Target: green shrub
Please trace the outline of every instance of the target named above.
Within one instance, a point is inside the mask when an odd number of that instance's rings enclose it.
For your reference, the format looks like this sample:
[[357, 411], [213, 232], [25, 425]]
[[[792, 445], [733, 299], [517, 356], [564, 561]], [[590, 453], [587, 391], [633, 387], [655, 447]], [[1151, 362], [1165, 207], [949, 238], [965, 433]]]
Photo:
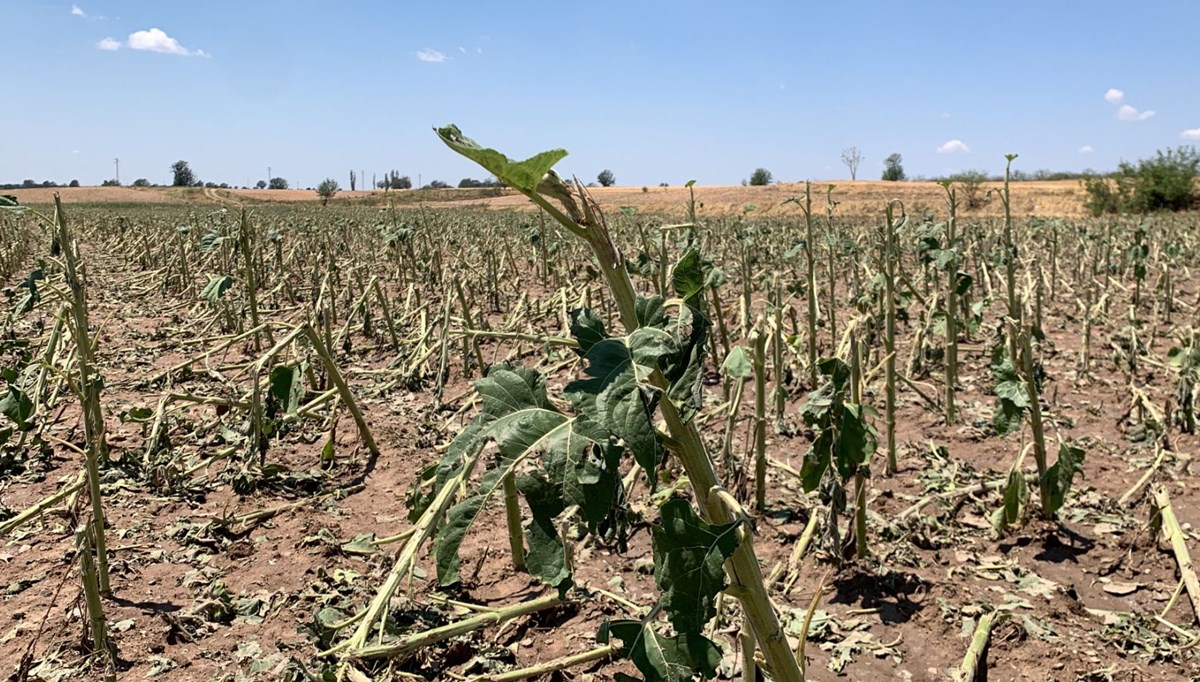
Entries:
[[1176, 149], [1158, 150], [1154, 158], [1140, 160], [1135, 164], [1122, 161], [1116, 173], [1107, 178], [1093, 175], [1083, 179], [1082, 184], [1086, 195], [1084, 201], [1085, 208], [1094, 215], [1109, 213], [1147, 213], [1167, 210], [1174, 211], [1190, 209], [1197, 203], [1196, 179], [1200, 172], [1200, 156], [1195, 147], [1181, 147]]
[[749, 185], [754, 186], [764, 186], [768, 185], [772, 182], [773, 176], [769, 170], [760, 167], [753, 172], [749, 179]]
[[988, 179], [987, 173], [979, 170], [967, 170], [951, 175], [948, 179], [954, 182], [958, 188], [965, 202], [965, 207], [969, 209], [976, 209], [986, 203], [987, 195], [984, 191], [983, 185]]
[[884, 162], [885, 168], [882, 174], [882, 180], [887, 181], [905, 181], [906, 175], [902, 163], [902, 156], [898, 153], [894, 153], [885, 158]]
[[1114, 180], [1100, 175], [1091, 175], [1081, 179], [1081, 184], [1085, 192], [1084, 207], [1090, 214], [1097, 217], [1108, 213], [1119, 213], [1128, 202], [1128, 182], [1122, 183], [1120, 178]]

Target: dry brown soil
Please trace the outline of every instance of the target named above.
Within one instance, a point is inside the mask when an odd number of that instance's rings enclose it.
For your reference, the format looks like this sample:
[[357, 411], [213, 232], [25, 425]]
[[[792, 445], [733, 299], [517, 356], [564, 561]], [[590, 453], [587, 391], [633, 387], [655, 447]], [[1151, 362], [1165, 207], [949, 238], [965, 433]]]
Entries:
[[[1046, 408], [1065, 433], [1086, 447], [1085, 474], [1060, 522], [1033, 522], [1014, 532], [997, 536], [984, 518], [999, 500], [989, 494], [946, 508], [936, 504], [886, 538], [882, 531], [922, 493], [927, 478], [978, 472], [984, 481], [1003, 477], [1028, 435], [1001, 439], [988, 434], [992, 381], [983, 343], [964, 345], [960, 425], [949, 426], [913, 392], [902, 389], [898, 433], [900, 472], [886, 478], [880, 458], [872, 463], [873, 560], [833, 575], [819, 592], [819, 609], [831, 617], [829, 643], [812, 642], [808, 650], [812, 680], [947, 680], [969, 644], [962, 627], [987, 607], [1013, 605], [1013, 618], [997, 628], [990, 652], [991, 680], [1187, 680], [1200, 675], [1194, 654], [1147, 617], [1144, 630], [1114, 625], [1117, 613], [1157, 614], [1166, 606], [1179, 578], [1169, 547], [1150, 532], [1151, 506], [1143, 491], [1124, 507], [1114, 501], [1141, 477], [1154, 454], [1153, 445], [1129, 441], [1129, 379], [1112, 364], [1110, 342], [1123, 325], [1126, 293], [1114, 290], [1113, 317], [1096, 328], [1094, 372], [1077, 371], [1080, 330], [1074, 299], [1064, 287], [1046, 310]], [[300, 505], [272, 518], [189, 540], [189, 525], [311, 498], [308, 484], [332, 488], [361, 478], [366, 460], [349, 417], [338, 422], [336, 467], [306, 484], [304, 475], [318, 466], [323, 434], [300, 428], [272, 444], [266, 458], [295, 474], [289, 486], [237, 495], [219, 463], [189, 492], [160, 493], [140, 485], [118, 486], [107, 501], [114, 596], [106, 605], [127, 680], [186, 680], [241, 679], [254, 661], [276, 655], [309, 661], [318, 647], [303, 628], [332, 596], [363, 585], [370, 593], [389, 564], [389, 551], [362, 557], [339, 548], [361, 532], [387, 537], [408, 528], [404, 498], [417, 473], [462, 426], [471, 410], [455, 415], [470, 387], [455, 357], [446, 411], [435, 411], [428, 387], [373, 395], [371, 374], [348, 372], [382, 453], [360, 491], [341, 499]], [[174, 302], [134, 265], [85, 244], [105, 391], [105, 411], [115, 460], [143, 447], [144, 426], [119, 419], [131, 407], [154, 407], [168, 388], [139, 386], [143, 379], [209, 346], [188, 319], [191, 302]], [[0, 674], [11, 674], [25, 655], [53, 670], [77, 667], [83, 622], [71, 532], [76, 520], [50, 515], [0, 543]], [[404, 668], [418, 675], [454, 680], [481, 651], [522, 666], [590, 649], [600, 620], [628, 616], [612, 599], [593, 598], [570, 607], [482, 632], [450, 647], [436, 647]], [[464, 585], [457, 598], [492, 605], [510, 604], [541, 589], [526, 576], [514, 574], [506, 556], [501, 513], [495, 506], [463, 548]], [[784, 468], [772, 467], [770, 507], [756, 516], [756, 546], [767, 571], [789, 556], [813, 507]], [[609, 590], [643, 607], [653, 604], [657, 589], [641, 568], [650, 554], [644, 530], [624, 557], [598, 546], [576, 556], [579, 583]], [[1191, 467], [1200, 439], [1170, 431], [1168, 456], [1153, 482], [1166, 485], [1194, 551], [1200, 522], [1200, 493]], [[57, 442], [44, 462], [32, 464], [27, 474], [0, 478], [0, 508], [22, 510], [80, 471], [80, 455]], [[1132, 377], [1161, 406], [1173, 392], [1172, 375], [1157, 365], [1171, 344], [1165, 323], [1148, 304], [1137, 313], [1147, 321], [1149, 356]], [[215, 576], [238, 598], [261, 599], [261, 619], [192, 627], [195, 610], [208, 601]], [[776, 605], [794, 627], [829, 567], [809, 556], [793, 590], [775, 593]], [[216, 414], [213, 407], [195, 407], [174, 428], [178, 445], [209, 454], [221, 448], [218, 435], [189, 432]], [[345, 365], [359, 371], [383, 367], [393, 358], [379, 342], [356, 333]], [[788, 196], [790, 189], [705, 188], [701, 194], [768, 207]], [[803, 432], [770, 435], [770, 456], [796, 468], [809, 444]], [[66, 443], [82, 443], [77, 409], [56, 413], [50, 432]], [[838, 641], [861, 636], [864, 646], [839, 675], [827, 668]], [[629, 666], [601, 662], [549, 679], [605, 680]], [[1179, 320], [1197, 320], [1197, 286], [1194, 278], [1179, 282]], [[236, 365], [257, 357], [247, 343], [210, 360], [213, 367]], [[1167, 616], [1191, 633], [1198, 627], [1186, 594]], [[789, 428], [808, 388], [793, 384], [788, 400]], [[877, 182], [853, 188], [881, 203], [891, 189]], [[644, 195], [617, 189], [597, 193], [617, 205]], [[213, 390], [202, 376], [180, 381], [171, 390]], [[406, 595], [423, 600], [433, 589], [420, 579]], [[705, 426], [706, 437], [720, 440], [720, 418]], [[940, 384], [936, 373], [921, 384], [932, 395]], [[682, 201], [682, 190], [646, 194]], [[101, 194], [138, 196], [138, 190], [105, 190]], [[900, 336], [910, 340], [914, 329], [902, 323]], [[508, 349], [484, 345], [489, 358]], [[567, 377], [552, 378], [552, 393]]]

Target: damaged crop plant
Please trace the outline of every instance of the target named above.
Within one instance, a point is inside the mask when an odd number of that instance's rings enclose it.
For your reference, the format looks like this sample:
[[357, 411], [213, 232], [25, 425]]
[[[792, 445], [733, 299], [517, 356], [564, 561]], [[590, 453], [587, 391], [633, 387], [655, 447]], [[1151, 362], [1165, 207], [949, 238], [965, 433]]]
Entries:
[[450, 150], [479, 165], [523, 211], [408, 204], [419, 192], [310, 204], [100, 206], [0, 202], [0, 563], [9, 572], [0, 619], [0, 653], [22, 680], [119, 678], [384, 682], [430, 678], [492, 682], [547, 679], [784, 681], [928, 676], [975, 680], [1019, 666], [1030, 676], [1105, 679], [1143, 668], [1164, 679], [1196, 673], [1200, 589], [1190, 552], [1200, 350], [1196, 332], [1198, 245], [1194, 216], [1016, 217], [1031, 204], [1009, 174], [978, 189], [991, 199], [973, 207], [953, 181], [912, 189], [916, 198], [855, 201], [854, 188], [778, 184], [754, 195], [763, 205], [723, 207], [695, 183], [645, 194], [671, 202], [658, 210], [626, 205], [604, 211], [581, 182], [558, 175], [562, 149], [515, 161], [448, 126], [434, 132]]
[[[622, 329], [610, 331], [590, 308], [572, 310], [571, 331], [587, 364], [584, 376], [566, 385], [563, 395], [574, 410], [566, 415], [547, 399], [545, 381], [535, 370], [495, 367], [477, 386], [482, 398], [482, 413], [451, 446], [451, 455], [438, 465], [440, 477], [468, 466], [486, 441], [495, 442], [499, 457], [483, 478], [477, 491], [449, 510], [447, 523], [436, 541], [439, 580], [445, 583], [457, 580], [459, 542], [490, 496], [513, 476], [533, 516], [525, 535], [529, 545], [527, 569], [560, 591], [570, 586], [569, 541], [557, 529], [565, 509], [574, 508], [586, 533], [626, 534], [620, 466], [625, 455], [631, 456], [646, 477], [652, 493], [665, 452], [677, 457], [690, 482], [695, 503], [673, 498], [662, 505], [653, 532], [654, 579], [662, 593], [659, 604], [671, 627], [668, 635], [653, 618], [605, 623], [600, 640], [614, 637], [622, 641], [621, 653], [629, 657], [648, 680], [678, 679], [682, 669], [714, 677], [721, 653], [702, 632], [716, 613], [716, 598], [723, 590], [737, 596], [771, 673], [778, 680], [800, 680], [800, 672], [767, 593], [741, 505], [718, 483], [715, 466], [692, 419], [703, 406], [703, 367], [711, 325], [705, 292], [720, 275], [699, 251], [694, 225], [684, 229], [684, 253], [671, 270], [672, 298], [638, 296], [601, 212], [584, 190], [571, 191], [551, 169], [567, 153], [556, 149], [517, 163], [464, 137], [454, 125], [436, 131], [445, 144], [532, 199], [565, 230], [590, 246], [616, 308]], [[509, 533], [515, 537], [523, 531], [510, 518]]]

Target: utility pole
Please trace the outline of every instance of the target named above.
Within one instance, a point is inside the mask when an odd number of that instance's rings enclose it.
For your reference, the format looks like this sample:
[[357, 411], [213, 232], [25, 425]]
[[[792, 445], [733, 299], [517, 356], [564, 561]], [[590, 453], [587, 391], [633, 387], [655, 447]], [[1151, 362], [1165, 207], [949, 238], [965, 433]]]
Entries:
[[118, 185], [120, 185], [119, 162], [119, 158], [114, 158], [115, 168], [115, 179]]
[[267, 176], [268, 188], [272, 178], [271, 177], [271, 168], [269, 165], [267, 169], [268, 171]]

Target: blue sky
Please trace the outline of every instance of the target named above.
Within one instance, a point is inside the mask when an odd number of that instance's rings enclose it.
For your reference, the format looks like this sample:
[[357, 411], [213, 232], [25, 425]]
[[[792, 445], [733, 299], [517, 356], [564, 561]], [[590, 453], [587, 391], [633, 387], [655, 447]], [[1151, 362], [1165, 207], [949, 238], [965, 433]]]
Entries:
[[516, 157], [559, 146], [572, 152], [558, 167], [587, 181], [607, 167], [626, 185], [738, 183], [761, 165], [781, 180], [846, 178], [839, 152], [854, 145], [865, 155], [859, 178], [877, 178], [885, 155], [901, 152], [909, 175], [937, 175], [964, 169], [1002, 170], [1004, 153], [1019, 152], [1018, 169], [1105, 169], [1163, 148], [1200, 142], [1200, 95], [1195, 28], [1200, 25], [1200, 2], [1027, 1], [777, 2], [422, 3], [282, 0], [179, 2], [136, 0], [2, 0], [5, 28], [0, 53], [7, 93], [0, 102], [0, 181], [77, 179], [91, 185], [113, 176], [113, 157], [121, 158], [121, 178], [168, 182], [170, 163], [185, 158], [201, 179], [240, 185], [263, 179], [268, 168], [297, 186], [313, 186], [328, 175], [347, 187], [350, 169], [456, 182], [483, 173], [439, 144], [430, 127], [455, 121], [467, 135]]

